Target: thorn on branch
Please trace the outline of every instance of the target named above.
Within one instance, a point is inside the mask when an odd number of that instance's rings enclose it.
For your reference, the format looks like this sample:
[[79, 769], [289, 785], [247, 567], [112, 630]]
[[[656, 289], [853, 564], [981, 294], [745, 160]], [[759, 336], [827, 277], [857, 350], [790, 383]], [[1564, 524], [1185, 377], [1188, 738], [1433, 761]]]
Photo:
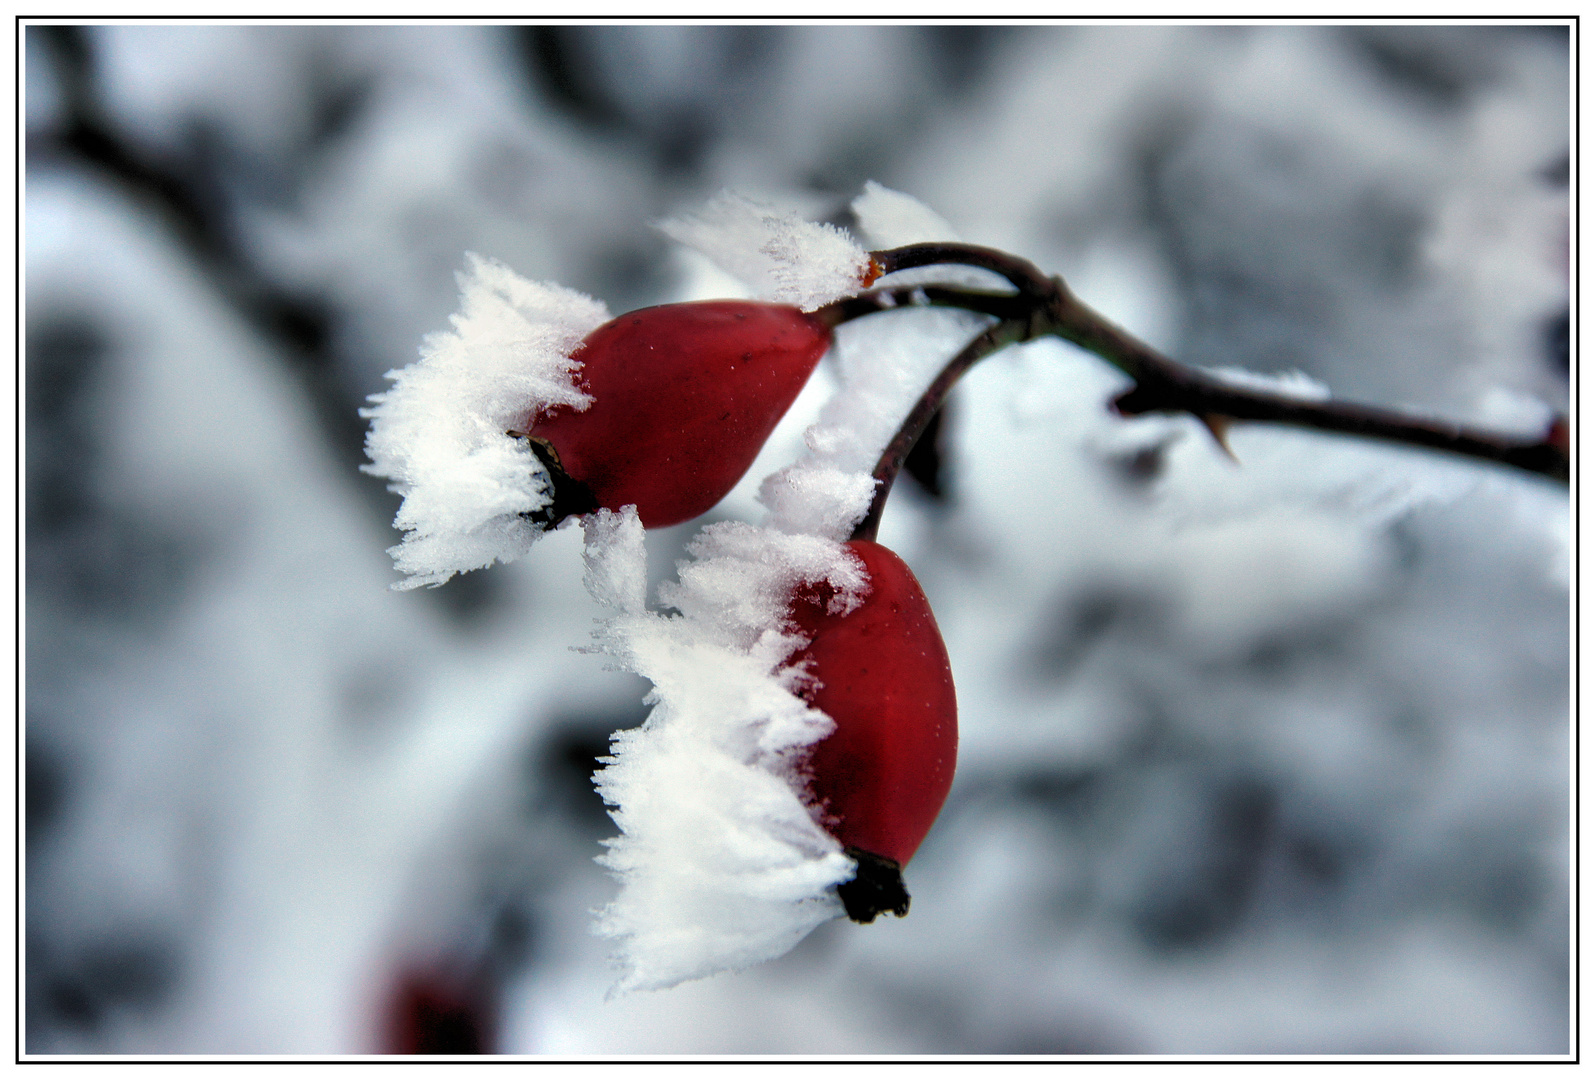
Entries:
[[[817, 313], [831, 325], [907, 304], [954, 306], [994, 316], [1000, 321], [972, 345], [974, 359], [1013, 343], [1054, 335], [1088, 350], [1130, 376], [1135, 385], [1111, 403], [1120, 416], [1133, 416], [1151, 412], [1186, 412], [1196, 417], [1233, 461], [1227, 433], [1237, 420], [1272, 422], [1430, 448], [1504, 464], [1567, 484], [1570, 476], [1570, 434], [1566, 419], [1558, 417], [1538, 440], [1528, 441], [1393, 411], [1333, 401], [1309, 401], [1238, 386], [1163, 356], [1075, 298], [1061, 277], [1047, 278], [1030, 262], [997, 250], [962, 244], [917, 244], [870, 254], [884, 273], [932, 265], [970, 265], [1002, 275], [1015, 287], [1013, 294], [925, 284], [912, 289], [882, 289], [837, 301]], [[869, 515], [860, 527], [869, 536], [900, 461], [890, 450], [877, 470], [878, 490]], [[957, 372], [932, 390], [943, 394], [973, 359], [964, 356], [953, 365]], [[916, 419], [923, 424], [941, 401], [923, 400]]]
[[1233, 423], [1233, 418], [1225, 415], [1214, 413], [1202, 413], [1198, 417], [1219, 448], [1230, 461], [1239, 465], [1239, 460], [1235, 455], [1227, 440], [1228, 432]]

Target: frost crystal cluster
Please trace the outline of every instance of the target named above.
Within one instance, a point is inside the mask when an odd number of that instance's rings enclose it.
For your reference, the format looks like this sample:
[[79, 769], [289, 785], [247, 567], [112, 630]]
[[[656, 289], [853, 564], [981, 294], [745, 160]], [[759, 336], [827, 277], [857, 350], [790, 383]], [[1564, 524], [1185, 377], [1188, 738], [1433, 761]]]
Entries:
[[704, 254], [719, 267], [753, 288], [760, 299], [795, 305], [808, 312], [856, 290], [870, 268], [869, 254], [843, 230], [828, 224], [811, 222], [730, 191], [723, 191], [699, 211], [666, 220], [658, 228], [673, 239]]
[[[806, 749], [829, 733], [834, 723], [801, 696], [809, 674], [789, 662], [808, 642], [789, 625], [791, 597], [805, 583], [829, 582], [838, 614], [857, 605], [870, 588], [863, 566], [841, 544], [869, 507], [876, 459], [940, 364], [982, 325], [983, 316], [953, 311], [919, 311], [910, 326], [890, 317], [842, 327], [837, 336], [838, 392], [805, 436], [807, 453], [765, 481], [759, 498], [771, 511], [764, 526], [728, 521], [707, 526], [689, 545], [676, 582], [660, 586], [657, 612], [647, 608], [643, 528], [634, 506], [586, 514], [586, 587], [616, 614], [595, 633], [597, 650], [653, 682], [650, 716], [640, 728], [619, 732], [595, 781], [620, 831], [601, 860], [621, 881], [618, 896], [600, 915], [598, 931], [617, 940], [621, 990], [659, 988], [779, 957], [819, 924], [844, 913], [833, 887], [854, 874], [853, 862], [818, 821], [801, 772]], [[609, 318], [603, 304], [558, 286], [529, 282], [499, 263], [471, 256], [452, 330], [427, 339], [419, 362], [389, 375], [395, 386], [372, 400], [368, 471], [389, 478], [404, 500], [395, 523], [406, 535], [390, 553], [407, 578], [397, 588], [440, 584], [454, 574], [523, 555], [540, 531], [525, 515], [547, 504], [546, 474], [524, 440], [511, 435], [554, 406], [585, 410], [592, 402], [578, 385], [581, 341]], [[858, 290], [871, 267], [870, 255], [843, 231], [724, 191], [702, 210], [660, 225], [771, 300], [811, 310]], [[863, 230], [879, 242], [939, 239], [951, 234], [943, 221], [909, 197], [871, 183], [853, 207]]]
[[[792, 594], [801, 583], [828, 581], [841, 611], [854, 606], [869, 587], [862, 567], [840, 543], [866, 511], [875, 486], [870, 474], [877, 457], [955, 341], [939, 357], [922, 336], [899, 346], [850, 324], [839, 352], [842, 386], [806, 435], [807, 454], [766, 481], [759, 497], [772, 511], [763, 527], [728, 521], [707, 526], [690, 545], [677, 582], [661, 585], [658, 600], [675, 615], [647, 612], [641, 526], [633, 513], [590, 515], [587, 522], [587, 584], [595, 596], [619, 612], [597, 635], [602, 650], [653, 682], [650, 718], [639, 728], [618, 733], [596, 783], [621, 831], [602, 860], [620, 878], [619, 896], [601, 913], [598, 930], [619, 942], [620, 990], [659, 988], [764, 961], [786, 953], [816, 926], [843, 913], [833, 887], [855, 873], [837, 841], [816, 824], [798, 767], [805, 749], [829, 733], [833, 723], [799, 696], [806, 673], [787, 664], [806, 641], [787, 626]], [[857, 287], [858, 261], [837, 252], [846, 234], [764, 211], [738, 195], [723, 194], [688, 225], [670, 224], [665, 231], [692, 243], [722, 266], [748, 275], [773, 274], [764, 254], [790, 251], [792, 278], [808, 270], [826, 302]], [[935, 216], [910, 199], [874, 185], [875, 219], [906, 217], [914, 229]], [[942, 332], [966, 336], [978, 315], [922, 312]]]
[[454, 329], [427, 337], [420, 361], [388, 374], [394, 387], [371, 398], [374, 406], [361, 412], [373, 422], [365, 446], [371, 461], [364, 471], [390, 479], [390, 488], [404, 497], [394, 523], [406, 535], [390, 552], [397, 569], [409, 576], [393, 587], [400, 589], [442, 584], [455, 574], [511, 560], [525, 553], [539, 531], [522, 516], [546, 504], [545, 473], [525, 442], [508, 434], [526, 424], [530, 416], [560, 405], [582, 410], [591, 402], [574, 381], [580, 363], [570, 358], [585, 336], [610, 318], [603, 303], [558, 285], [528, 281], [499, 262], [470, 255], [461, 282], [461, 310], [450, 318]]
[[588, 587], [619, 613], [597, 633], [603, 650], [653, 682], [652, 711], [644, 725], [615, 735], [612, 757], [596, 779], [620, 831], [601, 860], [622, 880], [619, 894], [600, 916], [599, 932], [617, 938], [624, 972], [617, 990], [654, 989], [783, 955], [816, 926], [843, 913], [832, 887], [852, 875], [852, 861], [818, 824], [802, 797], [797, 755], [832, 729], [832, 722], [797, 696], [805, 673], [786, 664], [804, 639], [781, 628], [792, 591], [805, 581], [829, 581], [843, 611], [867, 588], [862, 567], [836, 543], [727, 521], [709, 526], [688, 547], [695, 561], [682, 564], [680, 582], [662, 585], [659, 600], [676, 614], [651, 613], [643, 607], [645, 574], [642, 526], [630, 507], [623, 514], [601, 511], [587, 517]]
[[[805, 455], [764, 480], [758, 499], [771, 510], [769, 524], [785, 532], [808, 532], [842, 541], [866, 514], [876, 486], [872, 473], [878, 458], [925, 387], [929, 385], [948, 358], [988, 322], [987, 317], [955, 309], [918, 309], [906, 320], [895, 314], [845, 324], [838, 328], [832, 358], [841, 385], [804, 436]], [[951, 239], [953, 230], [938, 215], [910, 196], [870, 181], [851, 206], [862, 230], [880, 247]]]

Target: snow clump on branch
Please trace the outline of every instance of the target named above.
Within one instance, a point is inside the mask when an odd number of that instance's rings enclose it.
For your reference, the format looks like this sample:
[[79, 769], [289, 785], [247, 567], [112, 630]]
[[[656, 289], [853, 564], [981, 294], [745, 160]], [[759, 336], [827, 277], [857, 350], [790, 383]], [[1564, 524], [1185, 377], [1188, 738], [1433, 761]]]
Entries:
[[[834, 887], [852, 877], [855, 865], [820, 823], [802, 772], [807, 749], [832, 731], [833, 721], [802, 698], [811, 675], [790, 661], [808, 642], [790, 626], [791, 599], [803, 584], [829, 582], [838, 614], [858, 604], [870, 589], [863, 565], [840, 543], [870, 505], [875, 461], [936, 371], [986, 319], [966, 312], [920, 311], [906, 323], [889, 314], [869, 329], [849, 324], [839, 356], [842, 386], [806, 436], [807, 454], [766, 481], [760, 498], [772, 510], [764, 527], [727, 521], [707, 526], [689, 546], [677, 580], [659, 588], [660, 611], [648, 611], [643, 529], [634, 506], [585, 514], [586, 585], [615, 614], [595, 632], [596, 650], [652, 681], [650, 716], [640, 728], [618, 732], [595, 783], [620, 830], [600, 859], [620, 880], [619, 894], [599, 915], [597, 930], [616, 940], [622, 990], [661, 988], [782, 956], [819, 924], [844, 914]], [[529, 282], [498, 262], [471, 256], [452, 330], [426, 339], [420, 361], [389, 375], [395, 386], [371, 399], [368, 472], [388, 478], [404, 500], [394, 523], [406, 536], [390, 553], [407, 578], [394, 588], [441, 584], [454, 574], [523, 555], [542, 530], [526, 517], [549, 503], [546, 473], [524, 440], [509, 435], [556, 406], [587, 409], [576, 350], [610, 316], [602, 303], [557, 285]], [[773, 300], [813, 309], [859, 290], [875, 271], [868, 253], [845, 233], [725, 191], [703, 210], [660, 226]], [[871, 184], [853, 210], [873, 239], [928, 240], [951, 229], [910, 197]]]
[[[839, 326], [832, 355], [840, 385], [804, 436], [806, 454], [764, 480], [757, 498], [771, 511], [767, 524], [783, 532], [808, 533], [843, 541], [867, 512], [875, 492], [874, 465], [916, 402], [950, 358], [991, 321], [987, 316], [949, 308], [918, 308]], [[870, 181], [851, 206], [860, 227], [875, 243], [895, 245], [953, 240], [952, 226], [915, 198]]]
[[870, 254], [842, 229], [830, 224], [806, 221], [796, 213], [782, 211], [726, 189], [713, 198], [703, 209], [665, 220], [657, 226], [669, 237], [702, 253], [722, 269], [752, 287], [760, 300], [792, 304], [809, 312], [856, 291], [872, 276]]
[[958, 242], [959, 236], [947, 221], [914, 197], [869, 180], [865, 183], [863, 192], [851, 202], [851, 208], [861, 232], [878, 250], [918, 243]]

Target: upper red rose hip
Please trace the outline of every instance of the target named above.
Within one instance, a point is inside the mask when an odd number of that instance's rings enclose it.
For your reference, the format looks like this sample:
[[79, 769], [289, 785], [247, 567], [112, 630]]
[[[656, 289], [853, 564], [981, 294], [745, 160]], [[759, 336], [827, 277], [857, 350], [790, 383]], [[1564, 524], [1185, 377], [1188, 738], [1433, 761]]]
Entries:
[[800, 588], [791, 608], [791, 621], [811, 642], [795, 657], [813, 679], [804, 697], [835, 722], [835, 730], [812, 748], [805, 764], [810, 790], [821, 810], [823, 824], [845, 847], [895, 863], [898, 869], [912, 857], [939, 813], [952, 783], [957, 751], [956, 697], [947, 652], [924, 593], [908, 567], [896, 554], [874, 541], [856, 540], [845, 546], [864, 563], [870, 587], [859, 606], [843, 615], [827, 609], [833, 590], [824, 585]]
[[534, 421], [526, 434], [551, 446], [562, 472], [586, 486], [598, 506], [615, 509], [634, 503], [644, 527], [667, 526], [694, 518], [712, 508], [741, 478], [832, 342], [827, 324], [790, 306], [739, 301], [710, 301], [666, 305], [633, 311], [603, 325], [589, 335], [574, 355], [582, 364], [577, 383], [595, 400], [584, 412], [561, 407]]

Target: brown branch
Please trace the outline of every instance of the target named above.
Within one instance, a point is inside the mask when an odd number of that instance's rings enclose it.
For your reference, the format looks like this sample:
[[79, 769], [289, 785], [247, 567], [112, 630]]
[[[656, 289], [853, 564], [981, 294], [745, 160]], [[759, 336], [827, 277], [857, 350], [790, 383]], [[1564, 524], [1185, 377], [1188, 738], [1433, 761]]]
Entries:
[[902, 308], [951, 307], [1028, 323], [1037, 307], [1034, 299], [1015, 292], [993, 292], [942, 285], [928, 285], [884, 288], [847, 297], [815, 310], [811, 315], [832, 327], [863, 317]]
[[[1567, 484], [1570, 473], [1570, 439], [1566, 418], [1557, 417], [1539, 438], [1524, 439], [1431, 418], [1343, 402], [1305, 400], [1236, 385], [1163, 356], [1075, 298], [1060, 277], [1046, 278], [1032, 263], [993, 249], [957, 244], [923, 244], [871, 253], [884, 273], [937, 264], [971, 265], [995, 272], [1013, 284], [1017, 293], [1005, 294], [943, 286], [884, 289], [844, 300], [821, 310], [832, 325], [908, 303], [963, 307], [995, 316], [1001, 321], [987, 332], [1008, 335], [1002, 344], [980, 353], [974, 360], [1006, 344], [1051, 334], [1079, 345], [1127, 373], [1137, 385], [1114, 400], [1115, 410], [1127, 416], [1160, 411], [1189, 413], [1203, 422], [1224, 448], [1223, 433], [1231, 421], [1261, 421], [1378, 439], [1493, 461]], [[883, 502], [889, 483], [876, 492], [876, 503]], [[879, 515], [873, 504], [868, 522]], [[941, 403], [938, 398], [924, 419]]]
[[1006, 320], [994, 323], [973, 339], [948, 363], [921, 396], [883, 452], [873, 473], [875, 492], [867, 513], [850, 536], [850, 540], [875, 540], [885, 504], [894, 482], [910, 452], [932, 418], [941, 407], [952, 387], [965, 372], [981, 359], [1025, 338], [1028, 322]]
[[1111, 403], [1120, 415], [1131, 416], [1154, 412], [1185, 412], [1200, 419], [1223, 445], [1222, 433], [1231, 421], [1260, 421], [1359, 436], [1432, 449], [1505, 464], [1564, 483], [1570, 480], [1570, 451], [1567, 424], [1557, 417], [1538, 438], [1525, 439], [1386, 409], [1329, 400], [1307, 400], [1236, 385], [1162, 356], [1074, 298], [1059, 280], [1057, 302], [1052, 312], [1053, 332], [1116, 364], [1137, 382]]
[[1040, 299], [1050, 297], [1054, 290], [1054, 280], [1048, 278], [1032, 263], [996, 249], [958, 243], [928, 243], [912, 245], [869, 253], [880, 268], [882, 276], [904, 270], [933, 265], [967, 265], [991, 271], [1007, 279], [1021, 295]]

